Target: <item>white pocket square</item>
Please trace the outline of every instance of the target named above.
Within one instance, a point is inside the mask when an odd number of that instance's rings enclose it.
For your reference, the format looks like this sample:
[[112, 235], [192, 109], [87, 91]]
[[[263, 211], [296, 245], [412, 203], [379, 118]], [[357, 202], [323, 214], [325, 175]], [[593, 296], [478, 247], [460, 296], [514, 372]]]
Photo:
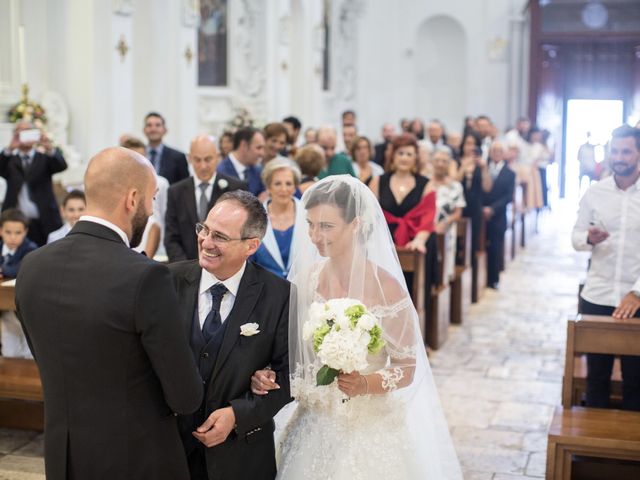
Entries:
[[247, 323], [240, 326], [240, 333], [241, 335], [249, 337], [257, 334], [260, 333], [259, 326], [257, 323]]

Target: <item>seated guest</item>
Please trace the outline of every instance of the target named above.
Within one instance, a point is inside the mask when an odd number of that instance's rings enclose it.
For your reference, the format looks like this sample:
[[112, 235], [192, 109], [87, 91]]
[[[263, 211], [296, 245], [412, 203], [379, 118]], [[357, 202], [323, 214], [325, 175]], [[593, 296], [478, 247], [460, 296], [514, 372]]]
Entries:
[[362, 182], [368, 185], [373, 177], [381, 175], [385, 172], [382, 167], [376, 163], [372, 161], [372, 156], [373, 152], [370, 141], [367, 137], [361, 136], [356, 139], [352, 143], [350, 155], [353, 160], [353, 168], [356, 175]]
[[487, 284], [490, 288], [498, 289], [499, 277], [504, 257], [504, 237], [507, 227], [506, 207], [513, 199], [515, 184], [515, 173], [506, 165], [504, 145], [499, 142], [493, 142], [489, 150], [489, 171], [492, 181], [492, 186], [489, 192], [485, 195], [484, 202], [483, 214], [487, 222], [486, 226], [487, 244]]
[[319, 173], [321, 172], [325, 165], [325, 159], [324, 152], [317, 144], [309, 144], [299, 149], [296, 155], [295, 160], [300, 169], [302, 177], [300, 182], [299, 189], [302, 193], [317, 181]]
[[[28, 230], [28, 219], [19, 209], [9, 209], [4, 211], [0, 217], [0, 232], [2, 251], [2, 263], [0, 267], [2, 277], [9, 278], [15, 278], [18, 274], [22, 260], [29, 253], [37, 249], [37, 245], [26, 237]], [[3, 311], [0, 315], [2, 347], [2, 356], [9, 357], [32, 358], [28, 345], [18, 319], [13, 311]]]
[[265, 140], [264, 155], [262, 161], [262, 168], [269, 162], [277, 158], [288, 158], [280, 153], [285, 149], [287, 142], [287, 129], [283, 123], [270, 123], [264, 127], [263, 132]]
[[[489, 173], [487, 163], [482, 156], [481, 141], [478, 135], [469, 128], [464, 136], [460, 150], [460, 165], [457, 171], [456, 180], [462, 183], [466, 205], [463, 211], [463, 216], [469, 218], [471, 222], [471, 234], [472, 252], [477, 252], [480, 245], [480, 239], [483, 211], [483, 202], [485, 193], [491, 190], [491, 177]], [[477, 266], [475, 253], [472, 253], [472, 266], [475, 270]]]
[[356, 126], [356, 115], [355, 111], [351, 110], [347, 110], [343, 112], [341, 116], [342, 118], [342, 125], [343, 127], [348, 126]]
[[[3, 211], [12, 208], [19, 208], [29, 220], [31, 240], [38, 245], [44, 245], [49, 234], [63, 225], [53, 189], [52, 175], [65, 170], [67, 165], [60, 150], [54, 147], [48, 138], [41, 132], [35, 132], [33, 124], [26, 122], [20, 122], [15, 126], [11, 144], [0, 153], [0, 175], [7, 180], [7, 191], [2, 207]], [[33, 135], [40, 138], [36, 140]]]
[[430, 153], [434, 153], [438, 148], [445, 149], [452, 155], [453, 154], [451, 148], [445, 142], [445, 134], [444, 127], [440, 121], [436, 120], [432, 120], [427, 127], [427, 138], [418, 143], [425, 146], [429, 149]]
[[174, 184], [168, 189], [165, 223], [165, 237], [164, 242], [169, 262], [173, 262], [181, 260], [194, 259], [198, 258], [197, 239], [194, 225], [204, 219], [217, 200], [224, 192], [239, 189], [247, 189], [246, 183], [227, 175], [215, 172], [220, 159], [214, 139], [203, 134], [192, 140], [188, 157], [195, 175]]
[[375, 151], [373, 161], [382, 167], [384, 167], [385, 163], [385, 151], [395, 135], [395, 128], [393, 124], [389, 123], [385, 123], [382, 128], [382, 137], [383, 141], [380, 143], [375, 145]]
[[219, 164], [217, 168], [218, 173], [244, 181], [248, 186], [248, 190], [256, 196], [259, 196], [265, 189], [260, 178], [260, 169], [259, 165], [264, 156], [265, 146], [265, 141], [263, 133], [259, 130], [252, 127], [244, 127], [235, 132], [234, 136], [233, 151], [225, 158]]
[[432, 159], [433, 165], [433, 175], [431, 188], [436, 189], [436, 205], [437, 209], [436, 226], [435, 230], [439, 233], [444, 233], [461, 218], [463, 209], [466, 205], [463, 188], [459, 182], [449, 176], [449, 166], [452, 160], [448, 150], [437, 150], [433, 155]]
[[353, 144], [357, 136], [357, 130], [355, 125], [345, 125], [342, 130], [343, 134], [344, 151], [340, 153], [350, 157], [353, 161], [353, 157], [351, 155]]
[[229, 132], [230, 131], [226, 131], [220, 136], [219, 143], [219, 150], [221, 158], [226, 158], [233, 149], [233, 133]]
[[268, 224], [266, 233], [260, 246], [252, 258], [254, 262], [277, 275], [286, 278], [290, 269], [291, 261], [295, 254], [298, 242], [297, 238], [305, 233], [306, 225], [306, 218], [304, 210], [299, 201], [294, 195], [297, 187], [300, 182], [301, 173], [298, 167], [287, 159], [278, 159], [267, 164], [262, 172], [262, 178], [270, 197], [263, 203], [268, 215]]
[[305, 145], [316, 144], [317, 142], [317, 130], [311, 127], [305, 130], [304, 135]]
[[428, 187], [428, 179], [418, 174], [418, 147], [415, 135], [405, 133], [395, 137], [392, 143], [393, 147], [392, 160], [389, 172], [371, 180], [370, 187], [374, 194], [378, 198], [396, 245], [426, 253], [426, 243], [434, 229], [434, 222], [436, 211], [436, 196], [435, 191]]
[[450, 165], [453, 161], [448, 150], [438, 148], [434, 153], [432, 159], [434, 175], [431, 179], [431, 186], [436, 192], [436, 203], [437, 211], [435, 232], [446, 236], [448, 250], [445, 256], [446, 261], [442, 263], [444, 271], [444, 278], [449, 279], [453, 277], [455, 268], [457, 233], [456, 222], [462, 218], [462, 211], [466, 204], [462, 185], [449, 175]]
[[61, 215], [65, 222], [61, 228], [50, 233], [47, 239], [47, 244], [65, 237], [78, 220], [84, 213], [86, 206], [86, 201], [84, 192], [77, 190], [72, 190], [64, 197], [61, 209]]
[[[153, 214], [148, 220], [141, 240], [139, 246], [134, 248], [136, 251], [143, 252], [150, 258], [154, 258], [157, 254], [163, 258], [166, 254], [163, 243], [164, 239], [167, 192], [170, 185], [167, 179], [162, 176], [157, 176], [156, 180], [158, 189], [155, 196], [153, 204]], [[132, 150], [144, 156], [146, 155], [145, 147], [141, 140], [134, 137], [130, 137], [121, 143], [122, 147]]]
[[337, 138], [335, 128], [328, 126], [318, 128], [318, 143], [324, 152], [325, 158], [325, 167], [318, 177], [323, 178], [332, 175], [348, 174], [355, 177], [351, 161], [349, 157], [340, 153], [336, 153], [336, 144]]
[[157, 174], [167, 179], [170, 184], [175, 183], [189, 176], [187, 161], [184, 153], [164, 145], [162, 140], [167, 131], [164, 118], [158, 112], [151, 112], [146, 115], [144, 123], [144, 133], [147, 138], [148, 142], [145, 155], [153, 165]]
[[[409, 133], [403, 133], [392, 140], [392, 159], [389, 171], [378, 177], [374, 177], [370, 183], [371, 190], [378, 199], [396, 246], [425, 253], [425, 288], [424, 295], [425, 311], [430, 312], [431, 289], [438, 277], [438, 260], [437, 237], [431, 234], [434, 230], [434, 223], [436, 212], [436, 193], [429, 185], [429, 180], [418, 173], [418, 144], [415, 136]], [[408, 285], [412, 285], [412, 274], [406, 272], [405, 277]]]
[[289, 116], [282, 120], [282, 123], [285, 127], [287, 131], [287, 138], [286, 147], [282, 150], [281, 155], [290, 157], [294, 157], [296, 152], [298, 141], [299, 134], [301, 130], [302, 125], [300, 121], [297, 117]]

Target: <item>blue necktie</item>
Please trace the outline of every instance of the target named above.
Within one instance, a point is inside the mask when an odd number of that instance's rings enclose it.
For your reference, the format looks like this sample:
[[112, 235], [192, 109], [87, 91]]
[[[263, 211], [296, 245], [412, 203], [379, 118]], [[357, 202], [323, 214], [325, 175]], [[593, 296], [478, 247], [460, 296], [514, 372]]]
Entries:
[[206, 342], [208, 343], [222, 324], [220, 312], [221, 301], [224, 295], [228, 290], [222, 283], [217, 283], [209, 289], [212, 300], [212, 307], [203, 324], [202, 329], [203, 336]]
[[152, 165], [152, 166], [156, 167], [156, 157], [157, 153], [155, 149], [151, 149], [149, 152], [149, 160]]

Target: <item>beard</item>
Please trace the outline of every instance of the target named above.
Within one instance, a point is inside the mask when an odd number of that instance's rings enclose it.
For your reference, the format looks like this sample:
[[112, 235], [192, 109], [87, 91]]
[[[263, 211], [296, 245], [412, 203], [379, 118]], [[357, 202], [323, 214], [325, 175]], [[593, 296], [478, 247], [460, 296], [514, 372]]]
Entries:
[[144, 207], [144, 198], [142, 198], [132, 220], [132, 235], [130, 241], [130, 245], [132, 249], [138, 247], [142, 239], [149, 217], [146, 215]]
[[611, 165], [611, 168], [614, 173], [619, 176], [626, 177], [632, 175], [636, 170], [636, 165], [629, 165], [623, 162], [616, 162]]

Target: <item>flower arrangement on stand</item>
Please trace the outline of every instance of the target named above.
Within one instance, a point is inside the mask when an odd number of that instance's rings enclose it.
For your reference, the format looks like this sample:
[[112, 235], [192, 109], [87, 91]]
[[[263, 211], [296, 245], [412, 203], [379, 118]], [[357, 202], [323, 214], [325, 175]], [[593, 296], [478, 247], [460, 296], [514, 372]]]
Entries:
[[247, 108], [242, 107], [236, 109], [236, 112], [234, 116], [227, 124], [224, 130], [229, 132], [234, 133], [238, 130], [245, 127], [249, 127], [260, 128], [257, 121], [253, 117], [250, 112]]
[[26, 83], [22, 87], [22, 95], [21, 100], [10, 109], [8, 113], [8, 120], [12, 123], [16, 123], [22, 121], [32, 122], [36, 128], [43, 129], [46, 125], [47, 121], [46, 112], [42, 106], [28, 97], [29, 89]]

